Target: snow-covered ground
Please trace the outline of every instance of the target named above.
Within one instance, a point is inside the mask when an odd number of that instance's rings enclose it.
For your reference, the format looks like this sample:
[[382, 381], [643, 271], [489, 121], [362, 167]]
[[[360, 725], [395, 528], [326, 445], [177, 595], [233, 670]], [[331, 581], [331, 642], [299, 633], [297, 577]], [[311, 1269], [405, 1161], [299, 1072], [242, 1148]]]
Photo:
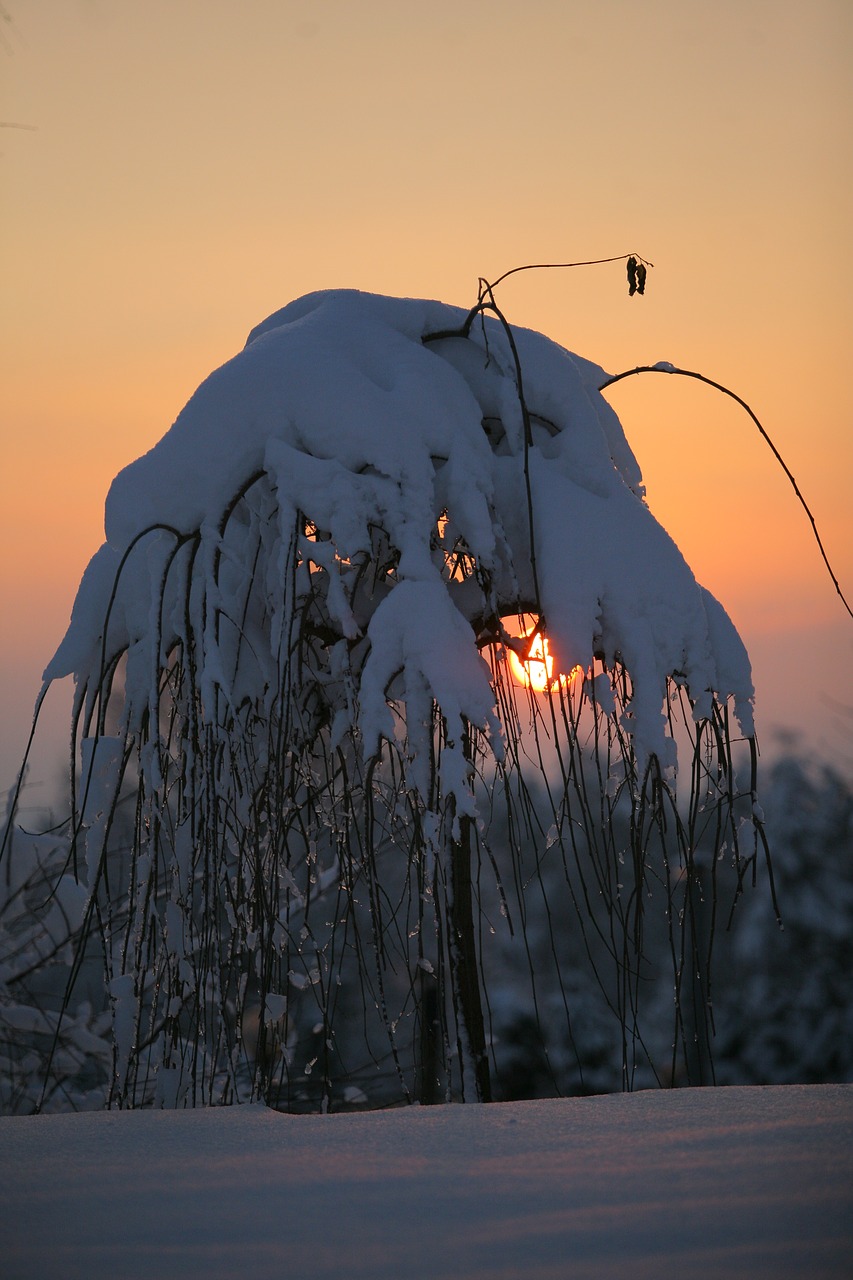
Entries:
[[853, 1254], [853, 1085], [650, 1092], [569, 1100], [403, 1109], [382, 1113], [328, 1116], [287, 1116], [257, 1106], [173, 1112], [112, 1112], [0, 1120], [0, 1259], [4, 1280], [34, 1276], [97, 1279], [285, 1276], [287, 1280], [427, 1278], [661, 1278], [850, 1277]]

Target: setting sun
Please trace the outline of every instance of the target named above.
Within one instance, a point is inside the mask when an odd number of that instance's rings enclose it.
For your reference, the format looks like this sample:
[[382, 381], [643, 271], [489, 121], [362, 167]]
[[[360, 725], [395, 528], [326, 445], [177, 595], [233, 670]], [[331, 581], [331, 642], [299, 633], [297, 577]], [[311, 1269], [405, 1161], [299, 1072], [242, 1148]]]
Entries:
[[[568, 675], [555, 671], [555, 662], [550, 650], [547, 636], [540, 630], [534, 620], [525, 615], [520, 624], [526, 628], [518, 633], [518, 639], [526, 639], [532, 637], [527, 656], [524, 659], [508, 646], [506, 652], [510, 670], [514, 681], [539, 693], [556, 690], [560, 685], [567, 686], [581, 668], [577, 667]], [[512, 631], [512, 624], [510, 620], [504, 620], [507, 630]]]

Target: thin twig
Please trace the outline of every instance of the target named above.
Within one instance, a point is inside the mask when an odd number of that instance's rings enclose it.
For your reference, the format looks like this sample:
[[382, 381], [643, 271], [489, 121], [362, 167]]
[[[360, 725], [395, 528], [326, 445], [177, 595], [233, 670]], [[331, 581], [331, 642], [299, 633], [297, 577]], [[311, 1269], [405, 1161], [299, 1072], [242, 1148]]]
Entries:
[[514, 274], [524, 271], [544, 269], [560, 269], [594, 265], [600, 265], [625, 260], [633, 256], [638, 262], [642, 262], [647, 268], [655, 265], [637, 254], [623, 254], [601, 259], [561, 263], [548, 263], [528, 264], [514, 268], [504, 273], [487, 287], [493, 289], [504, 280]]
[[747, 402], [724, 385], [700, 373], [683, 369], [666, 362], [659, 362], [654, 365], [639, 366], [608, 378], [597, 388], [601, 393], [608, 387], [630, 376], [649, 372], [680, 375], [700, 381], [718, 390], [733, 399], [748, 413], [787, 477], [812, 526], [813, 533], [826, 568], [847, 613], [853, 618], [853, 611], [842, 590], [837, 577], [831, 565], [818, 530], [815, 518], [804, 498], [794, 476], [764, 427]]

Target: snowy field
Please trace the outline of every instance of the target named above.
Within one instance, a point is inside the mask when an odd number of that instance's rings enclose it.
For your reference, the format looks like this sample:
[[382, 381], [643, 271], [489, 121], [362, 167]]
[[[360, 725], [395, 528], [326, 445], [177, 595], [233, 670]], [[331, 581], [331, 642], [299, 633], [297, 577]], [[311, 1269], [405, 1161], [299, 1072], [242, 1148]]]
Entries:
[[648, 1092], [569, 1100], [404, 1109], [384, 1113], [289, 1117], [258, 1106], [172, 1112], [110, 1112], [0, 1120], [3, 1213], [0, 1222], [0, 1269], [6, 1280], [36, 1276], [65, 1280], [146, 1277], [216, 1280], [240, 1276], [364, 1280], [573, 1277], [666, 1278], [850, 1277], [853, 1255], [853, 1085]]

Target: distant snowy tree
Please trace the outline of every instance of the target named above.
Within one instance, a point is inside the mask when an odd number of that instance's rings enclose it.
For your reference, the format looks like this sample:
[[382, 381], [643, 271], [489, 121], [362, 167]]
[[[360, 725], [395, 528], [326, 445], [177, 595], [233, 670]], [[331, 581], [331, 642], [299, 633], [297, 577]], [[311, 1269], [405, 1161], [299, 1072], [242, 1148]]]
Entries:
[[769, 772], [764, 790], [768, 829], [773, 842], [775, 874], [783, 932], [764, 903], [755, 898], [745, 903], [738, 927], [720, 958], [718, 989], [720, 996], [717, 1043], [718, 1075], [723, 1083], [816, 1083], [853, 1082], [853, 787], [834, 767], [789, 755], [779, 760]]
[[[339, 1106], [374, 1100], [376, 1080], [394, 1079], [399, 1097], [489, 1099], [500, 1045], [493, 1033], [488, 980], [510, 937], [523, 964], [531, 887], [558, 873], [566, 890], [552, 936], [572, 935], [596, 968], [609, 966], [605, 1002], [621, 1031], [623, 1084], [631, 1086], [641, 1039], [645, 952], [651, 911], [668, 937], [675, 1010], [672, 1040], [684, 1048], [705, 1015], [709, 937], [696, 927], [698, 904], [724, 860], [736, 898], [761, 849], [750, 754], [739, 782], [732, 744], [752, 734], [752, 683], [746, 652], [722, 607], [703, 589], [646, 505], [639, 467], [600, 388], [606, 373], [534, 332], [508, 327], [487, 293], [469, 314], [444, 304], [343, 291], [308, 295], [255, 328], [244, 350], [204, 382], [161, 443], [118, 475], [106, 500], [105, 541], [83, 576], [67, 634], [45, 673], [45, 686], [73, 674], [75, 763], [69, 816], [43, 869], [58, 891], [29, 894], [33, 913], [73, 898], [73, 952], [50, 1024], [102, 1016], [73, 993], [99, 957], [112, 1019], [110, 1068], [85, 1096], [123, 1105], [209, 1103], [261, 1097], [278, 1107]], [[9, 823], [4, 858], [10, 884], [32, 873], [32, 844]], [[33, 1002], [32, 969], [6, 969], [5, 1008]], [[59, 1033], [43, 1068], [46, 1094], [62, 1073]], [[517, 683], [509, 664], [539, 668], [541, 693]], [[695, 855], [708, 846], [711, 881], [703, 888]], [[541, 1020], [530, 950], [530, 1019]], [[572, 1019], [556, 948], [561, 1017]]]

